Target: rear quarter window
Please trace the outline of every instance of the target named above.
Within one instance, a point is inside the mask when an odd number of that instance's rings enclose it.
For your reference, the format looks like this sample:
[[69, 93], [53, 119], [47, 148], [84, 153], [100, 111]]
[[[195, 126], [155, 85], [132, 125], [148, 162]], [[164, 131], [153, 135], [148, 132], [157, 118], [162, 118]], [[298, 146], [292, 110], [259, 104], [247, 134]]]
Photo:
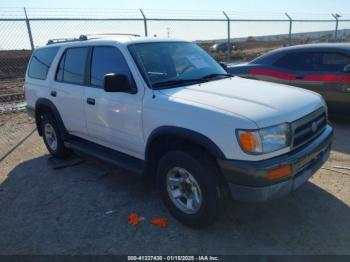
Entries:
[[29, 67], [28, 70], [28, 76], [31, 78], [43, 80], [47, 79], [47, 75], [53, 60], [55, 57], [58, 51], [59, 47], [51, 47], [49, 48], [44, 48], [36, 50], [34, 52], [30, 61]]

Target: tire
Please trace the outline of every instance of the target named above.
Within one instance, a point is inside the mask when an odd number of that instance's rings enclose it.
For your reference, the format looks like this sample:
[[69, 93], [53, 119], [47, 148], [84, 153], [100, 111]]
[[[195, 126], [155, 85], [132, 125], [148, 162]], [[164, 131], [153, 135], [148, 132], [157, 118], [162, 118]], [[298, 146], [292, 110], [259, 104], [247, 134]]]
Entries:
[[[222, 179], [218, 168], [214, 159], [208, 155], [196, 149], [188, 149], [186, 150], [177, 150], [168, 152], [160, 159], [157, 172], [162, 198], [165, 204], [173, 216], [179, 221], [185, 225], [194, 228], [199, 228], [208, 227], [216, 221], [226, 205], [227, 199], [227, 193], [225, 183]], [[179, 186], [179, 181], [183, 181], [184, 177], [188, 177], [189, 182], [185, 180], [183, 184]], [[181, 190], [185, 191], [184, 195], [179, 197]], [[190, 199], [191, 204], [187, 204]]]
[[55, 119], [50, 113], [45, 113], [41, 122], [41, 127], [43, 139], [46, 146], [51, 155], [58, 158], [66, 158], [70, 153], [70, 151], [64, 145], [64, 141]]

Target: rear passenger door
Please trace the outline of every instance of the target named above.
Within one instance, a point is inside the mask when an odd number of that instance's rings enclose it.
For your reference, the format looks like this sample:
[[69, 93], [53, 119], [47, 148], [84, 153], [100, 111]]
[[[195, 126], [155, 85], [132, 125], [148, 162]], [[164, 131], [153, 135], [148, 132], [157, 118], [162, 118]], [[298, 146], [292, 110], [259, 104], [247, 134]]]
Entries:
[[297, 86], [311, 90], [322, 94], [324, 90], [324, 85], [320, 77], [315, 77], [316, 75], [320, 76], [324, 72], [320, 72], [320, 67], [322, 56], [321, 52], [300, 52], [295, 54], [298, 58], [298, 62], [295, 66], [295, 77], [291, 80], [291, 84]]
[[[136, 85], [129, 67], [121, 51], [115, 46], [96, 46], [91, 48], [90, 65], [90, 87], [86, 88], [85, 99], [85, 110], [87, 122], [87, 129], [91, 139], [98, 143], [136, 157], [141, 157], [143, 154], [143, 137], [141, 117], [142, 115], [142, 105], [143, 89], [136, 90]], [[111, 73], [124, 74], [129, 78], [129, 82], [135, 87], [136, 93], [118, 92], [104, 92], [103, 85], [104, 76]]]
[[348, 54], [339, 52], [324, 52], [321, 58], [320, 69], [321, 75], [317, 75], [313, 76], [314, 79], [323, 81], [323, 88], [322, 93], [328, 102], [331, 107], [337, 107], [342, 110], [349, 110], [350, 106], [350, 72], [344, 72], [344, 67], [350, 64], [350, 57]]
[[350, 57], [339, 52], [319, 51], [312, 51], [302, 53], [302, 62], [296, 73], [295, 79], [291, 81], [291, 84], [312, 90], [321, 94], [329, 104], [340, 103], [350, 103], [350, 88], [349, 90], [350, 77], [344, 71], [344, 67], [348, 64], [350, 64]]
[[63, 121], [68, 131], [74, 135], [87, 134], [84, 106], [84, 100], [85, 86], [87, 81], [86, 76], [86, 67], [88, 55], [88, 47], [73, 47], [71, 48], [67, 48], [63, 53], [61, 57], [56, 71], [55, 80], [52, 86], [51, 95], [52, 98], [61, 115]]

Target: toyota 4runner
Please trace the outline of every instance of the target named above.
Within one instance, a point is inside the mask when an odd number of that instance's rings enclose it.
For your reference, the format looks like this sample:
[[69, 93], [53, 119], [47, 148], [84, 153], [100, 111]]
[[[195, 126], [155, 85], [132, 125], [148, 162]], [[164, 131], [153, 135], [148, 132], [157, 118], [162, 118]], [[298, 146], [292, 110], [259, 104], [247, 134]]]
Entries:
[[65, 157], [73, 150], [111, 163], [121, 168], [143, 176], [158, 185], [164, 202], [173, 216], [186, 225], [194, 227], [208, 226], [215, 221], [229, 199], [248, 201], [263, 201], [285, 195], [302, 185], [319, 169], [329, 156], [333, 129], [328, 123], [326, 104], [320, 95], [303, 89], [231, 76], [210, 56], [194, 43], [170, 39], [148, 38], [132, 36], [84, 36], [71, 40], [50, 40], [46, 46], [34, 50], [27, 69], [24, 88], [28, 111], [35, 117], [38, 132], [50, 153], [57, 158]]

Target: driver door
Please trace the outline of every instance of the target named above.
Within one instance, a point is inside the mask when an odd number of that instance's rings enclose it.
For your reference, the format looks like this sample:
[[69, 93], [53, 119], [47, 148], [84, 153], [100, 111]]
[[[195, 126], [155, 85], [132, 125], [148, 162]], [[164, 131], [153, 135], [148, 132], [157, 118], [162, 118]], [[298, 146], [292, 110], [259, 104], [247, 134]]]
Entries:
[[106, 146], [139, 158], [143, 156], [142, 107], [143, 90], [139, 89], [136, 93], [128, 92], [105, 92], [103, 88], [103, 80], [105, 75], [110, 73], [123, 74], [129, 78], [129, 82], [136, 86], [128, 65], [121, 52], [116, 46], [96, 46], [91, 48], [90, 71], [90, 86], [86, 88], [85, 97], [85, 111], [87, 122], [87, 130], [91, 139]]

